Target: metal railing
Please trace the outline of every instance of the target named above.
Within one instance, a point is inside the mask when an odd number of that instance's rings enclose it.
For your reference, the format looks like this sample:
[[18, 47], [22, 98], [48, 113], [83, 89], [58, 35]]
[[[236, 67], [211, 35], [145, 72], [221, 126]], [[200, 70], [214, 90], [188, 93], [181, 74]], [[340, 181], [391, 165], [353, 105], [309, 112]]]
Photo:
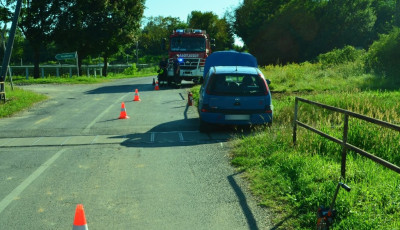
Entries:
[[[332, 141], [342, 145], [341, 173], [341, 177], [345, 178], [346, 168], [346, 161], [347, 151], [351, 150], [357, 153], [374, 161], [375, 162], [400, 174], [400, 167], [389, 162], [376, 156], [348, 143], [347, 144], [348, 128], [349, 130], [348, 122], [349, 116], [369, 122], [374, 124], [400, 132], [400, 126], [366, 116], [346, 110], [326, 105], [316, 102], [297, 97], [295, 99], [294, 126], [293, 127], [293, 143], [295, 146], [297, 139], [297, 125], [298, 125], [318, 134]], [[342, 141], [310, 126], [298, 120], [298, 101], [302, 102], [320, 107], [325, 109], [344, 114], [344, 119], [343, 136]]]
[[[44, 78], [49, 75], [59, 77], [63, 75], [68, 75], [66, 76], [72, 77], [73, 74], [77, 75], [76, 65], [65, 64], [61, 65], [39, 65], [40, 77]], [[9, 71], [10, 77], [17, 75], [18, 76], [24, 76], [28, 80], [31, 75], [32, 77], [34, 67], [31, 65], [27, 65], [23, 66], [9, 66]], [[92, 76], [94, 77], [102, 75], [103, 63], [98, 65], [82, 65], [81, 68], [82, 74], [88, 76], [88, 77]], [[108, 65], [107, 72], [117, 73], [121, 73], [127, 68], [133, 66], [130, 64], [117, 64], [113, 65]], [[140, 64], [136, 66], [139, 69], [146, 68], [152, 65], [148, 64]]]

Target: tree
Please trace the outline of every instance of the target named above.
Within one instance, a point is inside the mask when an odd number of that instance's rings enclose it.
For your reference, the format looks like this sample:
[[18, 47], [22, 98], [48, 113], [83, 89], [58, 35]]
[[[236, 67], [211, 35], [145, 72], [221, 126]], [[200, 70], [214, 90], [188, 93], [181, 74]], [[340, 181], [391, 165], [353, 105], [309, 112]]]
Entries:
[[33, 50], [34, 58], [34, 78], [39, 78], [39, 74], [40, 52], [45, 49], [47, 44], [51, 41], [51, 33], [53, 28], [56, 15], [54, 12], [58, 8], [57, 1], [47, 0], [27, 0], [24, 8], [22, 9], [20, 17], [21, 19], [19, 25], [20, 28]]
[[203, 13], [199, 11], [192, 11], [188, 18], [188, 26], [191, 28], [206, 30], [210, 37], [216, 39], [216, 45], [215, 50], [219, 50], [232, 49], [234, 41], [233, 36], [233, 32], [228, 21], [225, 17], [220, 20], [217, 15], [212, 12], [205, 12]]
[[335, 48], [341, 48], [347, 45], [351, 45], [357, 47], [366, 47], [370, 44], [374, 29], [375, 23], [377, 18], [372, 3], [378, 0], [355, 0], [351, 1], [343, 0], [323, 0], [317, 1], [299, 0], [273, 1], [251, 0], [245, 0], [235, 11], [236, 20], [234, 24], [234, 28], [237, 35], [241, 37], [245, 44], [249, 47], [249, 51], [255, 55], [261, 64], [269, 64], [306, 61], [315, 58], [318, 54], [327, 52]]
[[180, 28], [186, 28], [187, 24], [181, 21], [179, 18], [157, 16], [159, 17], [152, 17], [146, 18], [147, 22], [143, 29], [139, 39], [140, 48], [148, 55], [152, 55], [157, 56], [165, 54], [166, 47], [162, 47], [162, 40], [169, 37], [173, 30]]
[[141, 18], [143, 14], [144, 6], [144, 0], [127, 0], [123, 1], [109, 0], [60, 0], [60, 11], [54, 35], [56, 42], [60, 48], [72, 51], [78, 51], [78, 61], [79, 69], [81, 69], [82, 59], [90, 55], [102, 55], [104, 60], [103, 75], [107, 76], [107, 59], [113, 54], [117, 52], [124, 44], [134, 42], [136, 36], [137, 36]]

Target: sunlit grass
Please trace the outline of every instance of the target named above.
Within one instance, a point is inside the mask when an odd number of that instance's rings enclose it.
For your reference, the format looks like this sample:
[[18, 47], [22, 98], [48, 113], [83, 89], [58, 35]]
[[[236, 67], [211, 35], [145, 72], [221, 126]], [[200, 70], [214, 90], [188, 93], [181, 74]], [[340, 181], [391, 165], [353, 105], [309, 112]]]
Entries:
[[[320, 205], [329, 206], [338, 180], [340, 176], [341, 152], [341, 146], [302, 128], [298, 128], [297, 146], [292, 145], [292, 117], [294, 109], [294, 96], [286, 96], [274, 101], [278, 105], [276, 108], [273, 127], [265, 130], [256, 135], [236, 140], [232, 163], [248, 172], [254, 193], [262, 197], [262, 204], [273, 209], [276, 214], [276, 223], [292, 215], [283, 225], [283, 229], [309, 229], [315, 226], [315, 212]], [[347, 170], [345, 182], [354, 189], [348, 194], [342, 189], [336, 203], [336, 208], [339, 213], [334, 229], [397, 229], [400, 225], [400, 220], [396, 217], [400, 216], [400, 176], [393, 172], [355, 153], [350, 152], [347, 158]], [[331, 92], [305, 96], [305, 98], [345, 109], [379, 119], [396, 123], [400, 123], [400, 102], [396, 99], [400, 96], [399, 92], [357, 91], [353, 92]], [[400, 133], [390, 130], [355, 119], [350, 119], [348, 142], [360, 148], [370, 152], [400, 166]], [[303, 104], [299, 106], [299, 120], [312, 125], [337, 138], [342, 138], [343, 115]]]
[[[252, 192], [260, 198], [260, 204], [271, 209], [274, 213], [273, 222], [283, 229], [314, 229], [316, 225], [316, 213], [319, 206], [329, 206], [341, 174], [341, 146], [299, 126], [297, 136], [297, 145], [293, 146], [292, 139], [295, 95], [304, 98], [344, 109], [399, 125], [400, 121], [400, 91], [385, 91], [379, 89], [400, 89], [400, 84], [364, 73], [362, 64], [356, 62], [329, 66], [307, 63], [278, 66], [267, 66], [261, 68], [266, 78], [271, 80], [271, 88], [274, 107], [274, 122], [272, 127], [255, 131], [249, 136], [238, 138], [233, 141], [232, 162], [239, 170], [245, 170], [251, 185]], [[347, 158], [345, 182], [353, 189], [350, 193], [340, 190], [335, 206], [338, 213], [333, 229], [400, 229], [400, 175], [372, 161], [353, 152], [349, 152]], [[349, 118], [348, 142], [375, 155], [400, 166], [400, 133], [353, 118]], [[344, 115], [300, 102], [298, 119], [337, 138], [342, 139]], [[191, 89], [197, 102], [199, 85]]]
[[14, 90], [10, 90], [12, 89], [6, 84], [6, 89], [5, 87], [7, 99], [5, 104], [2, 102], [0, 102], [0, 118], [7, 117], [32, 106], [36, 103], [44, 100], [47, 99], [47, 96], [29, 91], [27, 91], [17, 87], [14, 87]]

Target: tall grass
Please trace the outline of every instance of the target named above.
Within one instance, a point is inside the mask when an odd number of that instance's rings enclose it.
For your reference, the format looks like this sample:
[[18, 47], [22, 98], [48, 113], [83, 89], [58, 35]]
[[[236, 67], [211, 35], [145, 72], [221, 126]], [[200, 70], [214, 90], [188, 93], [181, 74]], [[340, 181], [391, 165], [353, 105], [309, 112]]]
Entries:
[[[316, 211], [320, 205], [329, 206], [337, 183], [340, 176], [341, 146], [304, 129], [298, 128], [298, 142], [297, 146], [292, 146], [292, 130], [291, 125], [294, 106], [294, 100], [292, 96], [287, 96], [274, 101], [276, 105], [275, 119], [273, 127], [250, 137], [246, 137], [235, 142], [233, 164], [247, 171], [252, 182], [252, 188], [254, 192], [262, 197], [262, 204], [275, 210], [277, 222], [289, 217], [283, 224], [284, 229], [309, 229], [315, 227]], [[335, 207], [339, 212], [333, 229], [399, 229], [400, 222], [400, 176], [393, 172], [373, 162], [354, 153], [349, 153], [347, 161], [346, 183], [352, 187], [352, 191], [348, 194], [341, 189]], [[353, 111], [372, 117], [400, 124], [400, 111], [399, 92], [355, 92], [331, 92], [305, 96], [308, 99]], [[400, 166], [400, 133], [354, 119], [350, 119], [348, 142], [360, 148], [370, 152]], [[341, 139], [343, 123], [342, 115], [307, 105], [300, 104], [299, 120], [311, 125]]]

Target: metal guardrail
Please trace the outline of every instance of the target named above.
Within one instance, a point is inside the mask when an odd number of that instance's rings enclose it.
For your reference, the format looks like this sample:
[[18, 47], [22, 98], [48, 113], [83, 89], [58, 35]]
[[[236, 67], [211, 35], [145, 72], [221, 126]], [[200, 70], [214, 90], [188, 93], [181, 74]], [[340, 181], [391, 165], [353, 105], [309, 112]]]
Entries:
[[[366, 116], [346, 110], [326, 105], [316, 102], [297, 97], [295, 99], [294, 126], [293, 127], [293, 143], [295, 146], [297, 139], [297, 125], [298, 125], [318, 134], [332, 141], [342, 145], [341, 175], [345, 179], [346, 166], [346, 162], [347, 150], [351, 150], [363, 156], [368, 158], [373, 161], [400, 174], [400, 167], [389, 162], [385, 160], [363, 150], [357, 147], [347, 143], [348, 128], [348, 120], [349, 116], [357, 118], [374, 124], [400, 132], [400, 126]], [[302, 122], [298, 121], [298, 101], [302, 102], [320, 107], [325, 109], [344, 114], [344, 119], [343, 136], [342, 141], [310, 126]]]
[[[40, 65], [39, 67], [41, 76], [43, 79], [46, 75], [50, 75], [54, 76], [59, 77], [64, 74], [66, 74], [70, 77], [77, 72], [76, 69], [76, 65], [64, 64], [62, 65]], [[21, 66], [9, 66], [10, 76], [14, 75], [25, 76], [27, 80], [32, 75], [34, 67], [31, 65], [25, 65]], [[83, 74], [87, 76], [92, 76], [96, 77], [97, 75], [101, 76], [102, 72], [103, 64], [99, 64], [97, 65], [82, 65], [81, 68]], [[121, 73], [127, 68], [132, 66], [132, 64], [116, 64], [114, 65], [108, 65], [107, 72]], [[137, 69], [146, 68], [152, 65], [148, 64], [138, 64]]]

